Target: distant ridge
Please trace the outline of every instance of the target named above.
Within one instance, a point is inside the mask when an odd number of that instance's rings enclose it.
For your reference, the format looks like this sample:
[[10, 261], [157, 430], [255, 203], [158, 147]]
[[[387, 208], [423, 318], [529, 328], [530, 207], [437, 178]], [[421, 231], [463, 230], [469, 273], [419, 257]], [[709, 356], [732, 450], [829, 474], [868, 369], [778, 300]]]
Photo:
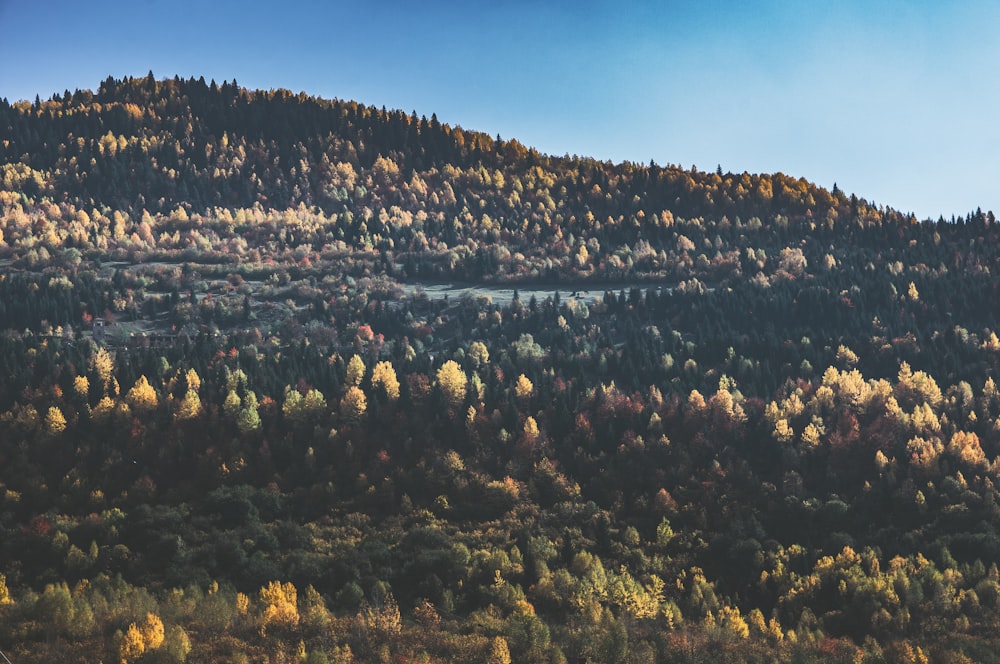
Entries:
[[[96, 91], [67, 91], [46, 101], [0, 103], [0, 125], [8, 138], [0, 144], [5, 187], [24, 183], [24, 192], [75, 204], [96, 204], [131, 213], [172, 211], [178, 204], [199, 212], [214, 207], [283, 209], [304, 204], [329, 212], [395, 205], [405, 209], [454, 214], [467, 207], [477, 223], [483, 210], [494, 220], [531, 218], [540, 203], [550, 208], [547, 196], [536, 196], [540, 188], [509, 197], [515, 181], [540, 180], [562, 216], [583, 219], [589, 210], [597, 219], [620, 216], [628, 222], [668, 211], [678, 217], [758, 217], [767, 222], [778, 214], [791, 219], [859, 219], [866, 223], [913, 222], [914, 217], [783, 174], [709, 173], [667, 165], [604, 162], [582, 157], [556, 157], [542, 154], [518, 142], [443, 124], [435, 119], [338, 100], [326, 100], [286, 90], [251, 91], [229, 82], [207, 84], [203, 78], [155, 80], [152, 74], [144, 78], [105, 79]], [[410, 186], [416, 173], [433, 192], [439, 189], [430, 172], [447, 168], [483, 170], [490, 176], [463, 180], [470, 193], [461, 199], [430, 200]], [[354, 178], [337, 177], [338, 163], [354, 167]], [[344, 185], [352, 181], [365, 187], [362, 193]]]

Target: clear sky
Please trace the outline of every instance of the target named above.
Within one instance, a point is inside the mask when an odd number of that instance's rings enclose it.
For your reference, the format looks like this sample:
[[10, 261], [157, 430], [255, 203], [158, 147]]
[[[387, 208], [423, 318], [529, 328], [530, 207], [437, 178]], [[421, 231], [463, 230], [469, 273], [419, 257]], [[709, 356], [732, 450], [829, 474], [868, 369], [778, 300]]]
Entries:
[[430, 0], [424, 2], [317, 0], [0, 0], [0, 95], [12, 101], [96, 86], [107, 76], [203, 77], [258, 88], [283, 88], [405, 110], [520, 141], [543, 152], [686, 166], [740, 172], [782, 172], [846, 191], [926, 218], [1000, 208], [1000, 2], [901, 0], [628, 1]]

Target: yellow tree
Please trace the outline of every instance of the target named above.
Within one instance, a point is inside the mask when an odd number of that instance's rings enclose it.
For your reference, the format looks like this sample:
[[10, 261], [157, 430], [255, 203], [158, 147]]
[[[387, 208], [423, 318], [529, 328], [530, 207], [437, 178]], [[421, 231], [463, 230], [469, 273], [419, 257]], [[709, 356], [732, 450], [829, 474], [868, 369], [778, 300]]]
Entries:
[[147, 613], [145, 620], [139, 628], [142, 635], [144, 646], [146, 650], [152, 650], [157, 649], [163, 644], [165, 637], [165, 632], [162, 620], [156, 615], [152, 613]]
[[366, 627], [381, 639], [399, 634], [401, 627], [401, 615], [396, 601], [391, 591], [383, 594], [377, 594], [370, 604], [366, 602], [362, 609], [362, 618]]
[[367, 410], [367, 400], [363, 391], [359, 387], [351, 385], [347, 390], [341, 401], [340, 408], [340, 412], [343, 419], [349, 422], [358, 422]]
[[489, 364], [489, 352], [485, 344], [480, 341], [475, 341], [469, 346], [468, 356], [472, 362], [474, 367], [477, 368], [483, 367]]
[[85, 400], [88, 398], [90, 385], [89, 379], [85, 376], [76, 376], [74, 380], [73, 389], [79, 398]]
[[346, 378], [347, 385], [359, 386], [362, 380], [363, 380], [366, 368], [363, 360], [359, 355], [355, 354], [350, 360], [347, 367]]
[[141, 375], [134, 385], [129, 391], [126, 396], [126, 402], [135, 410], [141, 413], [148, 412], [154, 410], [158, 404], [158, 398], [155, 390], [149, 383], [145, 376]]
[[282, 408], [285, 418], [292, 422], [300, 424], [315, 420], [324, 414], [327, 409], [327, 403], [323, 394], [317, 389], [310, 389], [303, 398], [298, 390], [286, 387], [285, 399]]
[[302, 402], [302, 411], [304, 416], [308, 418], [316, 418], [322, 415], [327, 408], [327, 403], [323, 394], [318, 390], [314, 388], [308, 391]]
[[457, 407], [461, 405], [465, 398], [467, 381], [466, 376], [457, 362], [453, 360], [449, 360], [437, 371], [436, 376], [437, 382], [447, 404], [451, 407]]
[[186, 385], [188, 390], [199, 391], [201, 386], [201, 380], [195, 369], [189, 369], [185, 375]]
[[0, 605], [7, 604], [11, 603], [12, 601], [9, 596], [9, 591], [6, 582], [5, 574], [0, 573]]
[[749, 636], [749, 626], [742, 616], [737, 608], [727, 606], [723, 606], [718, 611], [715, 617], [716, 624], [728, 633], [739, 639], [747, 639]]
[[285, 398], [282, 407], [283, 416], [289, 421], [293, 422], [297, 422], [301, 421], [303, 414], [302, 396], [298, 390], [286, 387]]
[[511, 657], [507, 641], [501, 636], [496, 636], [492, 641], [487, 659], [487, 664], [511, 664]]
[[371, 380], [373, 388], [377, 389], [381, 388], [384, 392], [389, 401], [395, 401], [399, 398], [400, 392], [400, 385], [395, 371], [391, 363], [387, 361], [383, 361], [376, 364], [373, 370]]
[[299, 625], [299, 615], [297, 605], [297, 591], [291, 581], [283, 584], [279, 581], [273, 581], [261, 589], [259, 594], [260, 600], [264, 607], [261, 629], [263, 633], [269, 625], [277, 625], [281, 627], [293, 629]]
[[48, 410], [45, 419], [44, 425], [46, 433], [51, 436], [57, 436], [66, 430], [67, 422], [61, 410], [56, 406], [51, 406]]
[[118, 651], [121, 664], [128, 664], [142, 656], [145, 651], [145, 645], [142, 634], [136, 625], [132, 622], [119, 643]]
[[192, 420], [198, 417], [202, 411], [202, 405], [199, 396], [195, 390], [189, 389], [180, 403], [175, 414], [175, 420], [179, 422]]
[[534, 444], [537, 440], [540, 434], [540, 430], [534, 417], [528, 416], [524, 422], [523, 431], [524, 440], [530, 444]]
[[100, 348], [91, 359], [91, 364], [92, 368], [97, 375], [102, 384], [102, 388], [106, 390], [110, 382], [113, 369], [113, 360], [106, 349]]
[[529, 399], [533, 393], [534, 387], [531, 381], [522, 373], [517, 380], [515, 387], [515, 394], [516, 398], [523, 401]]
[[236, 596], [236, 608], [239, 615], [244, 616], [248, 614], [250, 606], [250, 599], [246, 594], [239, 592]]

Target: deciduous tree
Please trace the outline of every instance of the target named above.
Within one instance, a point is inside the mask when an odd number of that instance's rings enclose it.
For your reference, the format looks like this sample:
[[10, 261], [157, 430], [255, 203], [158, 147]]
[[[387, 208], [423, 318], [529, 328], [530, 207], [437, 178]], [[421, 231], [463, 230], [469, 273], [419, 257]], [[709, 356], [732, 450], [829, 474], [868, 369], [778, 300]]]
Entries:
[[141, 375], [134, 385], [129, 391], [126, 396], [126, 402], [136, 411], [140, 413], [145, 413], [154, 410], [158, 404], [158, 398], [155, 390], [149, 383], [145, 375]]
[[383, 361], [376, 364], [373, 370], [371, 381], [373, 389], [381, 389], [389, 401], [395, 401], [399, 398], [400, 392], [400, 385], [395, 370], [390, 362]]
[[351, 423], [356, 423], [362, 418], [367, 409], [367, 399], [364, 393], [359, 387], [352, 385], [347, 390], [341, 401], [340, 408], [341, 415], [344, 420]]
[[436, 374], [437, 383], [446, 403], [449, 407], [456, 408], [461, 405], [465, 398], [467, 381], [466, 375], [462, 370], [458, 363], [453, 360], [447, 360], [438, 370]]

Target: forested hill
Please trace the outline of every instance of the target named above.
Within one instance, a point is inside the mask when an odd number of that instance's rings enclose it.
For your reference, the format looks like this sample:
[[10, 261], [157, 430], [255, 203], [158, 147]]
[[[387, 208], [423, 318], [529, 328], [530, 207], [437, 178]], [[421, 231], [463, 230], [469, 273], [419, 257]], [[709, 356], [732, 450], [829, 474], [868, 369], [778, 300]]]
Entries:
[[1000, 228], [991, 212], [925, 221], [781, 175], [735, 175], [542, 155], [517, 143], [359, 104], [149, 76], [50, 99], [0, 106], [0, 648], [12, 662], [245, 662], [489, 664], [772, 662], [903, 664], [1000, 662], [1000, 307]]
[[[782, 174], [708, 173], [671, 166], [608, 163], [585, 158], [546, 156], [520, 144], [406, 113], [279, 91], [250, 91], [227, 82], [206, 84], [203, 79], [157, 81], [150, 77], [104, 81], [96, 91], [66, 92], [47, 101], [0, 103], [0, 161], [2, 168], [0, 211], [9, 215], [16, 204], [45, 216], [65, 219], [70, 225], [43, 243], [86, 249], [104, 235], [112, 243], [148, 224], [138, 238], [165, 251], [172, 248], [169, 235], [193, 214], [235, 220], [227, 230], [240, 232], [248, 210], [308, 217], [311, 231], [296, 238], [316, 250], [327, 247], [405, 250], [461, 246], [470, 251], [499, 242], [537, 262], [535, 276], [567, 275], [575, 270], [571, 236], [597, 240], [598, 254], [580, 257], [608, 278], [624, 271], [600, 262], [622, 247], [674, 248], [674, 220], [704, 220], [724, 223], [804, 224], [829, 228], [913, 224], [913, 217]], [[449, 276], [478, 278], [498, 272], [496, 266], [477, 267], [460, 253], [444, 271]], [[655, 259], [642, 269], [654, 275], [664, 268]], [[20, 232], [8, 228], [7, 244], [15, 245]]]
[[[609, 163], [574, 157], [548, 157], [517, 142], [442, 124], [435, 119], [335, 100], [329, 101], [285, 91], [250, 91], [225, 81], [221, 86], [200, 79], [155, 81], [151, 75], [145, 79], [105, 80], [96, 91], [65, 92], [44, 102], [3, 104], [0, 124], [5, 133], [0, 159], [8, 165], [4, 183], [26, 182], [26, 192], [85, 207], [96, 205], [134, 214], [169, 212], [179, 205], [198, 212], [216, 207], [284, 209], [304, 204], [332, 214], [399, 205], [402, 209], [455, 216], [467, 211], [473, 216], [465, 232], [474, 238], [482, 229], [485, 214], [516, 235], [522, 229], [513, 220], [531, 219], [546, 227], [573, 218], [586, 225], [588, 211], [600, 222], [609, 217], [627, 226], [643, 226], [667, 209], [679, 217], [770, 217], [777, 213], [791, 217], [901, 219], [901, 215], [785, 175], [711, 174], [667, 166]], [[455, 196], [431, 195], [448, 183]]]

